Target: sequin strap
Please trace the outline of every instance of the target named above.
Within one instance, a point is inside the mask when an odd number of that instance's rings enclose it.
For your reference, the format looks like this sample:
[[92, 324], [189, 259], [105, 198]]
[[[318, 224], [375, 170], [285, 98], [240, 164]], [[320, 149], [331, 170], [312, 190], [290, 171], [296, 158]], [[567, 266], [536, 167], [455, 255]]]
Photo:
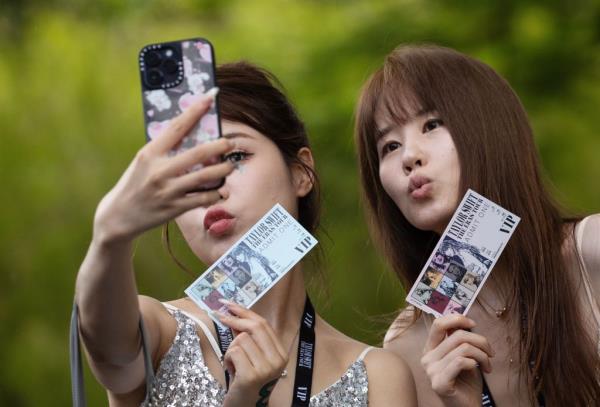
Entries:
[[173, 311], [173, 312], [177, 311], [184, 315], [196, 323], [201, 329], [207, 338], [213, 350], [220, 360], [222, 357], [222, 353], [218, 345], [216, 340], [212, 334], [210, 330], [203, 321], [191, 314], [183, 310], [172, 305], [166, 303], [162, 303], [170, 312]]
[[[85, 407], [86, 405], [82, 364], [80, 347], [79, 326], [79, 312], [77, 304], [74, 303], [71, 317], [70, 330], [70, 360], [72, 399], [74, 407]], [[142, 343], [141, 346], [144, 358], [145, 373], [146, 379], [146, 396], [145, 401], [149, 400], [151, 390], [154, 379], [154, 373], [150, 353], [148, 350], [148, 340], [142, 317], [140, 315], [139, 325]]]

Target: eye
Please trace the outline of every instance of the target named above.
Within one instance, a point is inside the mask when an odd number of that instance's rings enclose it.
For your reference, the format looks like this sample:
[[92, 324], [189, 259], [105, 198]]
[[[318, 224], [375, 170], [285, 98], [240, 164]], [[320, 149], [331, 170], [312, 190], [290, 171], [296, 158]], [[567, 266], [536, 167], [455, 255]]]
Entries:
[[434, 130], [439, 127], [443, 126], [444, 124], [442, 120], [438, 118], [433, 118], [435, 119], [430, 119], [426, 121], [423, 127], [423, 133], [425, 133]]
[[402, 146], [402, 144], [396, 141], [391, 141], [387, 143], [382, 147], [381, 156], [382, 157], [383, 157], [387, 154], [395, 150], [396, 150]]
[[235, 164], [235, 163], [243, 161], [248, 159], [251, 154], [243, 151], [234, 151], [224, 156], [224, 160], [228, 160]]

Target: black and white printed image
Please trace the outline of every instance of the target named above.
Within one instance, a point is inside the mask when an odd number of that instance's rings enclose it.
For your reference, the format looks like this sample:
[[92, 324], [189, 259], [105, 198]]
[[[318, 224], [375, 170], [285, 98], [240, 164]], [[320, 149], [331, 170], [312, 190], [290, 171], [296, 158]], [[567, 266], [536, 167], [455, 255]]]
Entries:
[[416, 300], [424, 304], [427, 304], [431, 296], [434, 289], [429, 286], [422, 283], [419, 283], [412, 293], [412, 297]]
[[223, 281], [227, 278], [227, 276], [224, 271], [218, 268], [219, 267], [214, 267], [213, 269], [206, 274], [205, 279], [211, 284], [213, 288], [216, 288], [221, 285]]
[[253, 280], [250, 280], [242, 289], [243, 293], [252, 301], [258, 297], [258, 296], [262, 291], [261, 287]]
[[230, 254], [236, 261], [237, 265], [250, 273], [253, 282], [255, 282], [259, 290], [262, 290], [269, 286], [271, 282], [275, 281], [278, 277], [278, 274], [270, 267], [268, 259], [249, 247], [244, 242], [240, 242]]
[[205, 280], [201, 280], [194, 286], [194, 290], [198, 297], [203, 300], [210, 295], [210, 294], [214, 289], [211, 284], [207, 281]]
[[461, 285], [465, 287], [470, 290], [475, 292], [481, 283], [482, 279], [483, 278], [479, 275], [471, 272], [467, 272], [461, 281]]
[[237, 283], [228, 277], [217, 289], [223, 296], [223, 297], [240, 305], [245, 306], [249, 306], [250, 300], [243, 292], [242, 288], [236, 284]]
[[445, 295], [449, 297], [452, 297], [458, 286], [458, 283], [450, 278], [446, 277], [444, 277], [437, 288], [437, 292], [438, 291]]
[[460, 265], [455, 263], [450, 263], [446, 271], [445, 276], [451, 279], [451, 280], [460, 282], [466, 273], [466, 269]]
[[452, 300], [461, 305], [466, 307], [469, 303], [474, 294], [475, 293], [459, 285], [456, 290], [452, 298]]
[[447, 257], [449, 261], [475, 271], [481, 275], [485, 274], [492, 264], [492, 260], [489, 259], [482, 255], [476, 247], [472, 245], [458, 241], [447, 236], [445, 236], [438, 250], [442, 254]]
[[234, 281], [234, 282], [238, 287], [242, 287], [248, 283], [251, 279], [251, 277], [249, 273], [245, 270], [242, 268], [238, 268], [234, 270], [229, 274], [229, 278]]

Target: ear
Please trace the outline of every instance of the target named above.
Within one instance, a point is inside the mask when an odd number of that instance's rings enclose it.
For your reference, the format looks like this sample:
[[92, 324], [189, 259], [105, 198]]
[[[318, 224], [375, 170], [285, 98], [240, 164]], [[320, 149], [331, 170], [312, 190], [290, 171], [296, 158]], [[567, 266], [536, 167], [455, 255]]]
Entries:
[[313, 174], [308, 171], [306, 167], [314, 170], [314, 161], [312, 151], [307, 147], [303, 147], [298, 151], [297, 156], [298, 160], [304, 164], [303, 166], [298, 163], [293, 163], [291, 168], [292, 178], [297, 197], [301, 198], [305, 196], [313, 189], [314, 183]]

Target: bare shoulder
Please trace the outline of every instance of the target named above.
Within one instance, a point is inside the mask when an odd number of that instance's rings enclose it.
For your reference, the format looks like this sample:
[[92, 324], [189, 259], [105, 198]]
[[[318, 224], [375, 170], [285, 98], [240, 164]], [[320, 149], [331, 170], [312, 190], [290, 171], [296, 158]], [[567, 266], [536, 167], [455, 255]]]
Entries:
[[411, 370], [406, 362], [402, 358], [390, 351], [383, 349], [376, 348], [371, 350], [365, 357], [364, 362], [367, 369], [367, 374], [369, 382], [369, 406], [404, 406], [409, 407], [417, 406], [417, 396], [415, 382]]
[[[369, 386], [369, 406], [400, 406], [413, 407], [417, 405], [415, 384], [411, 370], [406, 362], [399, 356], [388, 350], [377, 348], [373, 348], [365, 355], [363, 360], [366, 368]], [[338, 369], [343, 366], [345, 368], [356, 360], [369, 346], [342, 333], [323, 321], [319, 321], [323, 330], [320, 335], [319, 343], [323, 344], [328, 354], [338, 359], [339, 363]], [[316, 350], [319, 351], [319, 345]]]
[[[176, 300], [168, 301], [167, 304], [175, 307], [180, 310], [185, 312], [189, 315], [202, 322], [209, 330], [213, 336], [216, 336], [216, 332], [213, 320], [209, 317], [207, 312], [203, 309], [199, 307], [188, 297], [184, 297]], [[202, 339], [204, 336], [204, 332], [200, 336]]]
[[581, 239], [581, 245], [582, 255], [587, 267], [594, 271], [597, 271], [600, 264], [600, 214], [595, 214], [589, 216], [586, 220], [580, 233]]
[[416, 388], [418, 403], [425, 406], [432, 407], [442, 406], [441, 401], [433, 391], [431, 387], [430, 380], [422, 366], [421, 361], [423, 354], [424, 347], [428, 339], [429, 329], [425, 321], [429, 316], [421, 315], [417, 320], [413, 322], [413, 318], [415, 309], [412, 305], [403, 310], [389, 328], [384, 341], [384, 349], [388, 350], [401, 357], [410, 368]]
[[428, 336], [428, 331], [426, 326], [422, 317], [413, 322], [415, 310], [414, 306], [409, 306], [404, 309], [390, 326], [384, 338], [384, 348], [389, 350], [403, 357], [409, 364], [420, 361], [423, 348]]
[[593, 286], [593, 288], [596, 293], [600, 293], [600, 214], [593, 214], [585, 219], [585, 224], [581, 225], [584, 228], [578, 231], [577, 235], [581, 238], [579, 243], [581, 256]]
[[176, 332], [177, 325], [175, 321], [162, 303], [156, 299], [148, 296], [138, 295], [138, 299], [139, 307], [150, 342], [157, 345], [150, 347], [154, 349], [152, 356], [153, 364], [156, 368], [172, 342]]

